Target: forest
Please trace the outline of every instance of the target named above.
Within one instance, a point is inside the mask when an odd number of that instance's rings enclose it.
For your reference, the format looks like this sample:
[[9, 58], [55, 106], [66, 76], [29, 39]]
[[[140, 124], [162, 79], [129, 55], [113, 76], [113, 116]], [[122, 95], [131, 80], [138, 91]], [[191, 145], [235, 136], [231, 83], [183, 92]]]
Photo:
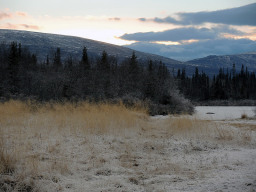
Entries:
[[225, 100], [256, 100], [256, 77], [254, 72], [249, 72], [247, 68], [242, 65], [241, 69], [237, 71], [234, 63], [232, 69], [225, 69], [223, 68], [219, 69], [219, 73], [215, 75], [211, 78], [203, 72], [199, 73], [198, 68], [195, 68], [195, 72], [191, 77], [187, 77], [185, 69], [178, 70], [176, 77], [178, 84], [179, 90], [188, 98], [194, 101], [198, 101]]
[[77, 60], [70, 55], [62, 60], [61, 48], [56, 48], [51, 58], [47, 54], [44, 62], [38, 61], [37, 56], [17, 42], [13, 42], [9, 44], [1, 43], [0, 48], [0, 97], [2, 101], [10, 99], [32, 99], [40, 102], [53, 101], [70, 101], [74, 102], [85, 100], [92, 102], [122, 102], [128, 106], [142, 105], [146, 107], [151, 115], [175, 113], [193, 113], [193, 106], [190, 101], [199, 103], [222, 100], [256, 100], [256, 78], [254, 72], [248, 72], [248, 68], [243, 66], [237, 71], [234, 63], [232, 69], [226, 69], [221, 68], [218, 73], [211, 78], [204, 72], [199, 72], [197, 67], [191, 77], [187, 76], [185, 68], [177, 70], [177, 75], [172, 75], [164, 64], [156, 61], [140, 62], [137, 58], [135, 52], [128, 58], [119, 63], [115, 57], [108, 55], [107, 51], [103, 51], [98, 57], [89, 59], [86, 46], [82, 48], [81, 58]]
[[83, 100], [94, 102], [110, 102], [112, 103], [121, 102], [128, 106], [133, 107], [137, 105], [142, 105], [146, 107], [151, 115], [159, 114], [182, 113], [193, 113], [193, 105], [179, 93], [174, 79], [170, 74], [166, 66], [161, 62], [154, 62], [150, 60], [146, 63], [139, 62], [134, 51], [128, 59], [118, 63], [116, 58], [108, 55], [107, 50], [102, 52], [100, 56], [96, 58], [89, 58], [87, 52], [87, 48], [83, 46], [82, 54], [79, 61], [73, 59], [72, 55], [68, 56], [67, 59], [62, 59], [61, 48], [56, 48], [52, 58], [47, 55], [44, 62], [39, 62], [36, 55], [30, 52], [27, 48], [16, 42], [9, 43], [11, 44], [2, 43], [0, 46], [0, 94], [1, 100], [16, 99], [32, 99], [40, 102], [55, 101], [61, 102], [66, 101], [76, 102]]

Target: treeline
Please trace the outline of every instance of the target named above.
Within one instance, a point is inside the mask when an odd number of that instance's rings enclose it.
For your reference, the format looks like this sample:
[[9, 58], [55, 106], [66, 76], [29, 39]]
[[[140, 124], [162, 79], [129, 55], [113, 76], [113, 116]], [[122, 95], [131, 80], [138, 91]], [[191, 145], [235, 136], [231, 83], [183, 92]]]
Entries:
[[31, 53], [28, 49], [22, 47], [22, 45], [12, 41], [11, 45], [2, 43], [0, 46], [0, 96], [2, 99], [17, 98], [32, 98], [41, 101], [47, 101], [51, 100], [62, 101], [69, 100], [73, 101], [86, 100], [96, 102], [106, 101], [113, 102], [123, 101], [127, 105], [134, 105], [139, 102], [141, 102], [148, 106], [151, 114], [162, 114], [186, 112], [192, 113], [193, 108], [189, 101], [185, 99], [178, 91], [173, 79], [164, 63], [158, 62], [148, 61], [148, 63], [140, 63], [134, 53], [128, 58], [120, 63], [118, 63], [116, 58], [108, 55], [106, 51], [102, 52], [101, 56], [95, 59], [89, 58], [87, 52], [87, 47], [83, 48], [81, 59], [77, 62], [71, 55], [66, 59], [62, 61], [61, 48], [57, 48], [52, 59], [47, 56], [45, 62], [39, 63], [36, 55]]
[[231, 70], [227, 69], [222, 69], [224, 68], [219, 69], [219, 73], [211, 78], [203, 72], [199, 74], [198, 68], [195, 69], [195, 72], [192, 77], [187, 77], [185, 69], [178, 70], [176, 77], [178, 82], [178, 86], [182, 93], [188, 98], [194, 101], [198, 101], [221, 100], [256, 100], [256, 77], [254, 72], [248, 72], [247, 66], [246, 68], [242, 65], [240, 71], [236, 71], [235, 63]]

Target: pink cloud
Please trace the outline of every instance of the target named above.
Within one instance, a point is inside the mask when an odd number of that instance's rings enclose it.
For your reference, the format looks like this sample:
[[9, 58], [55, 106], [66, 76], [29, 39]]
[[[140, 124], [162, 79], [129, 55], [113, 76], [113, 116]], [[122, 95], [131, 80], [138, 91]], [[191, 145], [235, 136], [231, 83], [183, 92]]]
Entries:
[[4, 11], [0, 11], [0, 20], [6, 19], [6, 18], [21, 17], [28, 17], [28, 14], [25, 12], [20, 12], [20, 11], [13, 13], [15, 12], [10, 12], [9, 9], [5, 9]]
[[23, 29], [38, 30], [40, 29], [40, 27], [36, 25], [22, 24], [17, 24], [7, 23], [3, 25], [0, 25], [0, 28], [9, 29], [21, 30]]
[[0, 25], [0, 28], [7, 29], [18, 29], [18, 25], [13, 24], [9, 23], [5, 23], [4, 25]]
[[0, 11], [0, 20], [7, 18], [13, 17], [12, 16], [12, 14], [10, 13], [8, 13]]
[[20, 16], [26, 17], [27, 15], [27, 13], [23, 12], [16, 12], [17, 15]]
[[118, 17], [113, 17], [115, 18], [109, 18], [110, 21], [120, 21], [122, 19]]
[[35, 25], [21, 24], [19, 25], [23, 27], [26, 29], [31, 29], [38, 30], [41, 28], [39, 26]]

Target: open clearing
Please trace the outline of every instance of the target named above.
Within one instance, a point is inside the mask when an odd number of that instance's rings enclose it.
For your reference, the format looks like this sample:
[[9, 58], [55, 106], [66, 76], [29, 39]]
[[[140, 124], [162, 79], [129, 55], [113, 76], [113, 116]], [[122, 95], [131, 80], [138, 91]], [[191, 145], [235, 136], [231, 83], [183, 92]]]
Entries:
[[[197, 112], [194, 116], [160, 116], [148, 117], [143, 110], [136, 109], [128, 110], [122, 105], [110, 105], [106, 104], [94, 105], [86, 103], [75, 104], [50, 104], [42, 106], [38, 106], [32, 103], [27, 104], [16, 101], [11, 101], [0, 106], [0, 191], [74, 191], [78, 192], [85, 191], [110, 191], [164, 191], [211, 191], [222, 192], [226, 191], [249, 192], [256, 191], [256, 119], [249, 108], [228, 108], [200, 107], [196, 108]], [[229, 115], [240, 109], [239, 115]], [[246, 113], [247, 118], [241, 119], [242, 113]]]

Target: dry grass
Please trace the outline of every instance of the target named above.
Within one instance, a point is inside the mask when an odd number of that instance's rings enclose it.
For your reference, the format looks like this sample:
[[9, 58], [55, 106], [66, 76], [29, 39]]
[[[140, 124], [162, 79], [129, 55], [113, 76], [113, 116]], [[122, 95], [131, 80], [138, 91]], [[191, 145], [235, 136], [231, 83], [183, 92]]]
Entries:
[[206, 131], [210, 131], [208, 130], [209, 122], [207, 121], [200, 120], [193, 118], [195, 119], [187, 118], [173, 118], [175, 119], [170, 119], [169, 126], [170, 124], [171, 132], [174, 134], [185, 134], [189, 136], [190, 135], [196, 134], [197, 135]]
[[[29, 176], [36, 177], [38, 174], [47, 170], [61, 174], [70, 173], [69, 166], [70, 162], [65, 161], [63, 157], [63, 143], [68, 137], [72, 135], [77, 138], [86, 137], [90, 135], [115, 135], [126, 134], [143, 126], [147, 117], [147, 110], [140, 108], [127, 109], [122, 103], [116, 104], [100, 103], [102, 104], [94, 104], [86, 102], [76, 103], [66, 103], [62, 104], [58, 103], [54, 103], [38, 104], [32, 101], [23, 102], [11, 100], [11, 101], [0, 104], [0, 175], [13, 175], [16, 179], [18, 174], [23, 176], [18, 178], [26, 179]], [[13, 191], [16, 185], [23, 182], [14, 180], [11, 185], [14, 187], [10, 187], [9, 191]], [[9, 185], [0, 181], [0, 192], [3, 185]]]
[[248, 115], [244, 113], [241, 115], [241, 119], [247, 119], [248, 117]]
[[238, 128], [242, 130], [255, 131], [256, 131], [256, 125], [254, 124], [239, 123], [231, 123], [230, 125]]
[[[184, 140], [192, 139], [200, 141], [202, 140], [206, 140], [227, 142], [231, 142], [247, 143], [252, 141], [251, 134], [252, 136], [252, 131], [255, 131], [255, 125], [251, 124], [240, 124], [230, 123], [226, 124], [207, 120], [201, 120], [193, 118], [186, 116], [179, 116], [175, 117], [171, 117], [164, 119], [160, 119], [152, 122], [153, 126], [148, 134], [155, 138], [161, 137], [162, 138], [167, 138], [186, 139]], [[234, 129], [238, 127], [240, 129]]]
[[212, 129], [214, 123], [205, 120], [201, 120], [187, 116], [179, 116], [175, 117], [170, 117], [165, 119], [161, 119], [153, 122], [152, 121], [153, 127], [152, 133], [155, 130], [159, 131], [159, 129], [162, 130], [163, 137], [167, 137], [168, 138], [172, 137], [187, 138], [193, 138], [195, 137], [200, 138], [208, 136], [212, 136], [213, 133], [214, 135], [214, 129]]
[[15, 156], [15, 152], [8, 149], [5, 145], [3, 139], [1, 139], [0, 144], [0, 174], [10, 174], [14, 172], [17, 160]]
[[233, 132], [230, 130], [225, 129], [217, 127], [216, 128], [216, 138], [220, 140], [227, 141], [229, 141], [234, 139], [234, 132]]
[[62, 129], [69, 129], [69, 131], [86, 131], [104, 133], [111, 131], [116, 131], [125, 128], [136, 127], [139, 119], [146, 118], [146, 109], [127, 109], [122, 103], [114, 105], [105, 103], [97, 104], [92, 104], [87, 102], [75, 103], [77, 104], [67, 103], [62, 104], [58, 103], [48, 103], [43, 105], [39, 104], [38, 105], [30, 101], [26, 103], [18, 101], [9, 101], [11, 102], [4, 103], [0, 105], [0, 122], [3, 127], [15, 127], [20, 130], [21, 127], [25, 127], [35, 129], [36, 131], [41, 130], [54, 131]]

